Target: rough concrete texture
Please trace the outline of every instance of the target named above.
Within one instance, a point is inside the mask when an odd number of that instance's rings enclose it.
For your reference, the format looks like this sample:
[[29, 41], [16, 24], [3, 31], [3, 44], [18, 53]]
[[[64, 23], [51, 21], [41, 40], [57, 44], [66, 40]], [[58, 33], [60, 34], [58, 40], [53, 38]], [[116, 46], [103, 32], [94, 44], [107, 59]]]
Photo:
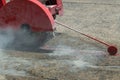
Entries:
[[[109, 56], [106, 50], [107, 47], [81, 35], [65, 28], [59, 25], [55, 24], [57, 28], [56, 35], [57, 36], [52, 39], [48, 40], [43, 46], [39, 46], [38, 43], [34, 43], [37, 45], [33, 47], [24, 48], [24, 44], [21, 49], [17, 48], [12, 48], [6, 50], [2, 49], [0, 51], [0, 80], [119, 80], [120, 78], [120, 56]], [[120, 17], [120, 1], [118, 0], [63, 0], [64, 6], [64, 16], [60, 17], [57, 17], [57, 20], [61, 22], [71, 26], [73, 28], [97, 38], [111, 44], [116, 45], [120, 50], [120, 33], [119, 29], [120, 23], [119, 25]], [[14, 36], [9, 30], [8, 36], [0, 35], [1, 44], [0, 42], [0, 47], [2, 48], [6, 48], [10, 42], [13, 42]]]

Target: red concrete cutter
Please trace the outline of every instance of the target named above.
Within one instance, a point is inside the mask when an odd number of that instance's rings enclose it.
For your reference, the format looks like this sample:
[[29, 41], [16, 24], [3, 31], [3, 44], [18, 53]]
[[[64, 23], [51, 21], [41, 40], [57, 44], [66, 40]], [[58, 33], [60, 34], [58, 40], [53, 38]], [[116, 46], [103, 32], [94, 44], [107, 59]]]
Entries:
[[7, 0], [0, 0], [0, 28], [10, 28], [8, 27], [15, 29], [20, 29], [25, 28], [29, 29], [34, 32], [52, 31], [55, 29], [54, 22], [54, 18], [55, 20], [56, 15], [62, 15], [63, 13], [63, 7], [62, 0], [11, 0], [8, 2], [5, 1]]
[[[8, 28], [19, 29], [17, 30], [22, 29], [28, 29], [32, 31], [33, 32], [42, 32], [53, 31], [55, 30], [54, 23], [55, 23], [54, 20], [56, 17], [56, 15], [62, 15], [63, 13], [63, 7], [62, 0], [11, 0], [7, 4], [5, 0], [0, 0], [0, 28]], [[108, 51], [110, 55], [115, 55], [118, 51], [117, 47], [110, 45], [100, 40], [85, 34], [80, 32], [65, 25], [56, 21], [56, 23], [66, 27], [67, 28], [79, 33], [83, 35], [107, 46], [107, 51]]]

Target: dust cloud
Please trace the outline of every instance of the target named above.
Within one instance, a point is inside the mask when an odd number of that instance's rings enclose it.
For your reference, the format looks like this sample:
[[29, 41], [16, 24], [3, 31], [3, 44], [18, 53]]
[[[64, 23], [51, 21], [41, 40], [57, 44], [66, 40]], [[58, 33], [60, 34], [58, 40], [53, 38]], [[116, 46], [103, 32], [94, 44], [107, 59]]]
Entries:
[[5, 49], [7, 46], [8, 45], [14, 40], [14, 37], [12, 29], [7, 29], [5, 30], [1, 29], [0, 32], [0, 61], [4, 60], [4, 59], [8, 58], [7, 54], [5, 53], [3, 49]]
[[[15, 30], [14, 32], [12, 29], [8, 29], [6, 30], [0, 31], [1, 35], [0, 33], [0, 50], [1, 48], [0, 53], [0, 73], [9, 74], [17, 75], [21, 75], [24, 76], [28, 74], [26, 73], [28, 72], [24, 71], [31, 67], [33, 67], [32, 63], [33, 64], [32, 59], [31, 61], [23, 58], [20, 58], [12, 57], [8, 55], [10, 53], [6, 53], [3, 49], [6, 49], [7, 47], [11, 47], [14, 45], [12, 44], [19, 45], [25, 46], [22, 44], [27, 43], [28, 46], [32, 45], [34, 47], [31, 43], [37, 43], [38, 45], [37, 41], [39, 41], [39, 38], [36, 39], [36, 35], [35, 37], [31, 37], [33, 36], [26, 34], [25, 36], [23, 32], [20, 32], [16, 33], [21, 35], [21, 36], [16, 38]], [[60, 62], [61, 66], [65, 67], [64, 66], [66, 65], [70, 67], [70, 71], [71, 70], [75, 71], [74, 70], [79, 68], [80, 69], [85, 69], [89, 67], [97, 65], [97, 64], [100, 60], [104, 59], [104, 55], [98, 55], [102, 52], [97, 51], [99, 52], [93, 51], [94, 52], [83, 50], [75, 49], [70, 46], [68, 46], [60, 44], [54, 47], [54, 50], [55, 48], [54, 52], [48, 54], [49, 56], [53, 56], [56, 57], [56, 61], [59, 62]], [[20, 40], [19, 43], [17, 43], [13, 42], [17, 39]], [[91, 53], [95, 53], [96, 54], [91, 54]], [[29, 66], [30, 67], [25, 67], [25, 66]], [[24, 67], [19, 67], [22, 66]], [[57, 59], [58, 58], [60, 59]]]
[[13, 31], [12, 29], [7, 29], [5, 30], [1, 30], [0, 33], [0, 48], [6, 48], [6, 46], [12, 42], [14, 40], [14, 36]]
[[0, 32], [0, 74], [6, 74], [19, 75], [23, 76], [26, 75], [26, 72], [21, 70], [17, 70], [17, 66], [18, 68], [21, 64], [26, 65], [30, 65], [31, 63], [30, 62], [26, 60], [21, 58], [12, 57], [8, 54], [10, 53], [8, 53], [4, 50], [7, 49], [8, 45], [10, 47], [14, 46], [11, 44], [14, 44], [15, 37], [15, 33], [14, 35], [15, 31], [12, 29], [4, 29], [6, 30], [1, 29]]
[[[99, 62], [105, 59], [105, 55], [104, 52], [100, 51], [96, 51], [90, 50], [86, 51], [88, 50], [83, 50], [75, 49], [69, 46], [63, 45], [59, 45], [55, 47], [55, 51], [52, 53], [48, 55], [52, 56], [61, 57], [62, 60], [58, 60], [60, 61], [64, 61], [62, 62], [66, 65], [69, 65], [70, 67], [70, 71], [71, 69], [71, 68], [76, 71], [75, 69], [79, 69], [77, 68], [82, 69], [86, 69], [90, 67], [93, 67], [99, 64]], [[63, 57], [65, 58], [62, 58]]]

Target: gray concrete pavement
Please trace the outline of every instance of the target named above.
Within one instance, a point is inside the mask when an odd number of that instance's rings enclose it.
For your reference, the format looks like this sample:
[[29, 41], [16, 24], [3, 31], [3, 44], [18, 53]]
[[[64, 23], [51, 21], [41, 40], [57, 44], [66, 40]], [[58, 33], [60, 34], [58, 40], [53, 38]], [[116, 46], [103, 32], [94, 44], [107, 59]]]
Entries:
[[63, 0], [63, 2], [75, 2], [86, 3], [89, 4], [87, 3], [94, 4], [92, 3], [101, 4], [120, 4], [120, 0]]

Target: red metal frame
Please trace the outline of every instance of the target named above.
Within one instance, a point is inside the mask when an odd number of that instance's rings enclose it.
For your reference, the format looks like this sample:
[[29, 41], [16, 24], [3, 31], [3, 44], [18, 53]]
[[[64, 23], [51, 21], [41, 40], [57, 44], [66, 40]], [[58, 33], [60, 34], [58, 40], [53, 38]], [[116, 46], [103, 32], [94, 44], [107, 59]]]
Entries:
[[57, 10], [59, 15], [63, 15], [63, 5], [62, 0], [57, 0], [57, 6], [56, 10]]
[[63, 5], [62, 0], [56, 0], [56, 4], [55, 5], [51, 5], [47, 6], [52, 15], [61, 15], [59, 16], [63, 15]]

